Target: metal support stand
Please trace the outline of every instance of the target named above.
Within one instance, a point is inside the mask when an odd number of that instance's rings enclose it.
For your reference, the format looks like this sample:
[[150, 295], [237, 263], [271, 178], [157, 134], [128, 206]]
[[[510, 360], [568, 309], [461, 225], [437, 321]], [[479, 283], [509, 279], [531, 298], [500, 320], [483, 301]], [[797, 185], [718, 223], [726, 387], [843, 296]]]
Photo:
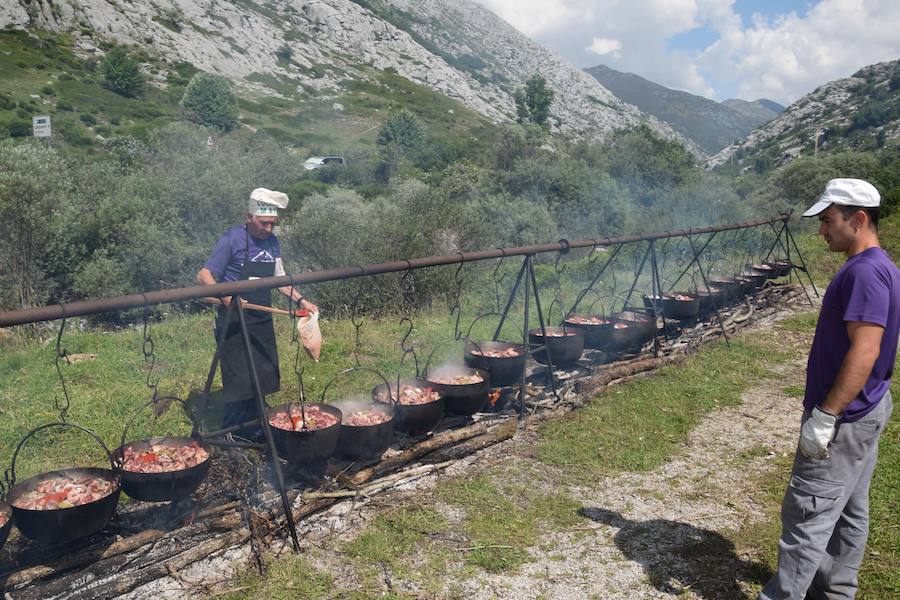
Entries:
[[[288, 498], [279, 456], [275, 446], [267, 416], [265, 403], [261, 390], [252, 354], [240, 297], [233, 296], [228, 308], [227, 318], [217, 336], [216, 347], [202, 396], [202, 405], [201, 414], [206, 414], [210, 392], [219, 361], [219, 351], [227, 330], [236, 313], [240, 326], [245, 355], [254, 385], [254, 394], [257, 404], [258, 418], [238, 425], [212, 432], [200, 432], [198, 423], [194, 423], [194, 431], [208, 444], [226, 447], [246, 448], [260, 450], [268, 449], [286, 520], [295, 552], [299, 552], [300, 548], [290, 504]], [[221, 439], [226, 434], [256, 425], [261, 427], [267, 444], [262, 444]]]
[[[785, 231], [789, 244], [793, 246], [801, 263], [802, 269], [806, 274], [811, 286], [812, 287], [817, 298], [820, 297], [817, 289], [812, 279], [804, 259], [789, 228], [785, 221]], [[803, 287], [811, 306], [815, 306], [805, 289], [805, 286], [801, 286]]]
[[252, 377], [260, 424], [270, 453], [270, 457], [285, 515], [295, 552], [299, 553], [300, 549], [290, 503], [287, 497], [286, 488], [280, 463], [280, 459], [275, 445], [267, 415], [266, 408], [253, 358], [243, 310], [239, 296], [234, 296], [232, 300], [237, 302], [236, 311], [240, 325], [244, 348], [249, 370]]
[[[700, 261], [700, 254], [697, 250], [691, 235], [687, 236], [692, 249], [693, 257], [691, 262], [688, 266], [692, 263], [696, 264], [703, 280], [706, 291], [710, 293], [711, 289]], [[730, 342], [714, 296], [710, 296], [717, 321], [728, 348], [730, 349]], [[711, 237], [703, 247], [704, 249], [711, 240]]]
[[[556, 399], [560, 400], [553, 371], [553, 360], [549, 345], [545, 343], [543, 347], [532, 348], [529, 342], [528, 330], [530, 297], [534, 296], [538, 314], [540, 326], [544, 339], [547, 339], [546, 328], [533, 266], [533, 255], [526, 255], [510, 293], [505, 307], [501, 314], [500, 320], [493, 336], [495, 342], [498, 338], [503, 325], [515, 299], [519, 287], [524, 276], [525, 281], [524, 300], [523, 343], [526, 353], [526, 357], [532, 355], [534, 351], [542, 349], [546, 350], [548, 359], [547, 370], [548, 379], [553, 393]], [[525, 398], [527, 389], [524, 373], [520, 386], [520, 419], [524, 417]]]
[[564, 318], [576, 312], [578, 306], [588, 292], [592, 290], [594, 285], [598, 282], [600, 278], [616, 257], [624, 245], [618, 245], [611, 256], [607, 260], [585, 289], [580, 292], [571, 308], [564, 316]]
[[647, 259], [650, 254], [652, 246], [652, 241], [651, 241], [635, 273], [635, 275], [627, 295], [626, 295], [622, 310], [626, 310], [629, 306], [631, 296], [637, 284], [637, 282], [642, 272]]
[[[663, 297], [662, 286], [659, 274], [657, 258], [655, 248], [655, 242], [651, 240], [649, 250], [651, 254], [651, 285], [653, 297], [652, 305], [654, 308], [654, 328], [656, 328], [657, 322], [657, 318], [662, 317], [664, 338], [668, 343], [668, 329], [664, 312], [662, 308]], [[659, 351], [658, 328], [654, 335], [654, 356], [658, 357]]]

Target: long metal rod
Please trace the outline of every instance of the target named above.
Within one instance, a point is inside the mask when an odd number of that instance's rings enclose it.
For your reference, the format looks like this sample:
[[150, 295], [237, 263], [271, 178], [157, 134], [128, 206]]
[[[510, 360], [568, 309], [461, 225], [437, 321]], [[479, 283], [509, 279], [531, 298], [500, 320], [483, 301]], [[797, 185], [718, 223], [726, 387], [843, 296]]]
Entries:
[[[527, 361], [529, 356], [533, 354], [530, 343], [529, 334], [529, 319], [530, 277], [526, 277], [524, 287], [524, 301], [523, 340], [523, 347], [525, 348], [526, 356], [525, 360]], [[525, 415], [525, 406], [527, 391], [526, 369], [523, 368], [521, 377], [519, 395], [520, 399], [519, 414], [519, 420], [522, 421]], [[507, 304], [507, 311], [513, 298], [522, 276], [528, 268], [530, 264], [530, 257], [527, 255], [523, 262], [522, 268], [519, 272], [519, 275], [510, 298], [510, 303]], [[499, 327], [498, 331], [494, 338], [496, 340], [499, 335]]]
[[655, 246], [655, 242], [651, 240], [649, 250], [651, 254], [651, 267], [652, 271], [651, 275], [652, 281], [651, 285], [653, 298], [652, 306], [654, 307], [654, 356], [658, 358], [660, 345], [658, 338], [657, 319], [661, 316], [663, 323], [664, 340], [669, 341], [665, 314], [662, 309], [663, 297], [662, 287], [660, 280]]
[[252, 291], [346, 279], [415, 269], [514, 256], [522, 256], [564, 251], [574, 248], [587, 248], [595, 246], [613, 246], [621, 244], [756, 227], [786, 220], [788, 215], [781, 215], [774, 218], [720, 226], [609, 238], [564, 242], [427, 257], [361, 266], [296, 274], [291, 275], [169, 289], [96, 300], [89, 300], [9, 311], [0, 313], [0, 327], [4, 327], [57, 319], [103, 313], [166, 303], [186, 301], [210, 296], [217, 297], [245, 294]]
[[280, 463], [280, 459], [274, 441], [269, 422], [267, 418], [266, 406], [260, 385], [253, 357], [243, 309], [239, 297], [235, 297], [236, 312], [240, 324], [246, 358], [253, 385], [261, 427], [270, 453], [270, 458], [287, 523], [295, 551], [299, 553], [300, 549], [290, 503], [287, 497], [286, 487]]

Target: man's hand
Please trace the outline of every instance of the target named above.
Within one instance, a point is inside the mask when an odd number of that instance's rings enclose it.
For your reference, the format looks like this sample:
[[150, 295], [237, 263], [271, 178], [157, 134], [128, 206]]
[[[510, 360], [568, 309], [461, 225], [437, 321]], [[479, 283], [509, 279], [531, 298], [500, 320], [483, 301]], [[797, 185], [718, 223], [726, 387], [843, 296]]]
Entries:
[[314, 313], [319, 313], [319, 308], [314, 304], [304, 298], [300, 301], [299, 306], [303, 309], [309, 312]]
[[822, 411], [817, 407], [812, 410], [811, 417], [802, 425], [799, 447], [803, 455], [810, 459], [823, 459], [828, 458], [828, 445], [833, 438], [837, 417]]

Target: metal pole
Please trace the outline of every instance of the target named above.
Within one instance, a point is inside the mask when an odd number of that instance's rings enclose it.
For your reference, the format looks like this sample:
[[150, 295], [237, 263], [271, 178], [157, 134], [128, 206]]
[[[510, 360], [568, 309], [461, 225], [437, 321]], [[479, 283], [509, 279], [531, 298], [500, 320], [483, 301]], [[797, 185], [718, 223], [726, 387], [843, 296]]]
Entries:
[[[669, 287], [668, 291], [672, 291], [684, 276], [690, 268], [691, 263], [689, 263]], [[699, 253], [702, 254], [711, 242], [716, 236], [718, 232], [714, 232], [710, 238], [705, 242]]]
[[586, 288], [580, 292], [570, 310], [563, 316], [565, 317], [575, 312], [578, 306], [585, 296], [594, 286], [615, 258], [624, 245], [618, 245], [613, 253]]
[[[530, 293], [530, 277], [526, 277], [524, 291], [524, 310], [523, 333], [523, 344], [526, 354], [526, 362], [530, 354], [533, 355], [530, 344], [529, 335], [529, 315]], [[525, 406], [527, 387], [526, 374], [526, 370], [523, 368], [520, 384], [519, 397], [520, 395], [519, 420], [523, 420], [525, 415]], [[520, 270], [519, 275], [515, 287], [518, 287], [520, 279], [530, 264], [530, 257], [526, 257]], [[495, 336], [495, 341], [499, 334], [499, 328], [498, 332]]]
[[[517, 291], [528, 263], [528, 256], [523, 261], [522, 266], [519, 271], [516, 280], [509, 296], [505, 307], [501, 315], [501, 318], [495, 331], [493, 338], [494, 342], [498, 339], [503, 325], [504, 324], [509, 311], [513, 303]], [[528, 294], [526, 290], [525, 299], [526, 297], [526, 308], [527, 306], [527, 302]]]
[[[817, 289], [812, 279], [804, 259], [789, 228], [786, 227], [786, 232], [789, 240], [797, 254], [804, 272], [805, 272], [817, 298], [820, 297]], [[805, 292], [809, 301], [811, 306], [815, 306], [808, 294], [808, 292]], [[801, 286], [805, 289], [801, 281]]]
[[[696, 247], [691, 236], [687, 236], [691, 246], [694, 257], [692, 261], [696, 264], [703, 280], [707, 292], [711, 294], [711, 289], [701, 264], [700, 258], [700, 254], [697, 252]], [[730, 349], [730, 342], [714, 296], [711, 295], [711, 299], [718, 323], [723, 336], [726, 342], [726, 346]]]
[[658, 357], [659, 351], [659, 347], [657, 323], [657, 318], [662, 316], [663, 326], [664, 338], [668, 343], [667, 322], [662, 307], [662, 295], [661, 284], [659, 278], [657, 259], [655, 249], [655, 242], [651, 240], [649, 249], [651, 254], [651, 285], [653, 297], [652, 305], [654, 312], [654, 356]]
[[638, 280], [640, 275], [642, 272], [647, 259], [650, 254], [651, 245], [648, 245], [648, 247], [635, 274], [635, 276], [625, 300], [622, 310], [624, 311], [629, 305], [630, 299]]
[[299, 553], [300, 549], [290, 503], [287, 497], [286, 488], [280, 464], [280, 458], [277, 451], [267, 417], [266, 408], [253, 358], [243, 310], [240, 297], [235, 295], [231, 302], [236, 304], [236, 310], [240, 324], [246, 358], [253, 385], [261, 427], [270, 452], [271, 461], [289, 530], [295, 551]]
[[553, 364], [552, 354], [548, 340], [542, 308], [539, 296], [539, 289], [537, 283], [532, 259], [528, 256], [528, 269], [532, 284], [534, 297], [538, 314], [541, 329], [548, 361], [547, 370], [551, 388], [556, 399], [560, 401], [556, 386], [553, 370]]

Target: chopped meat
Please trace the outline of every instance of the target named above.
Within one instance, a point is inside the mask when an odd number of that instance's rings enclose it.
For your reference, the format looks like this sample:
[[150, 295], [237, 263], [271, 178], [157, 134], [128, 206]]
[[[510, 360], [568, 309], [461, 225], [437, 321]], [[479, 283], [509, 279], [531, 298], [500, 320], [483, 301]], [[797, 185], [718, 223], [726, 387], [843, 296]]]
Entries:
[[566, 322], [571, 323], [577, 324], [598, 325], [608, 324], [610, 321], [599, 316], [587, 316], [573, 315], [566, 319]]
[[624, 329], [629, 327], [629, 324], [620, 322], [618, 322], [614, 324], [614, 329]]
[[[549, 327], [546, 331], [546, 337], [563, 337], [579, 335], [577, 331], [570, 329], [549, 329]], [[534, 335], [542, 336], [542, 331], [537, 331]]]
[[131, 446], [125, 448], [123, 455], [123, 469], [130, 472], [143, 473], [158, 473], [184, 470], [200, 464], [209, 458], [209, 452], [195, 440], [191, 440], [188, 444], [181, 445], [160, 443], [151, 445], [144, 449], [135, 451]]
[[[303, 413], [299, 405], [290, 405], [290, 413], [283, 411], [278, 411], [269, 420], [270, 425], [279, 429], [291, 431], [300, 431], [304, 429]], [[334, 415], [321, 409], [319, 406], [305, 406], [304, 410], [306, 418], [306, 430], [323, 429], [334, 425], [338, 423], [338, 418]]]
[[7, 512], [0, 512], [0, 527], [1, 527], [5, 526], [9, 518], [9, 513]]
[[510, 347], [503, 350], [480, 350], [477, 348], [470, 349], [470, 353], [474, 356], [482, 356], [490, 358], [510, 358], [520, 356], [522, 351], [514, 347]]
[[41, 481], [34, 490], [25, 493], [11, 503], [16, 507], [29, 510], [52, 510], [70, 508], [90, 503], [106, 497], [117, 488], [115, 482], [99, 477], [61, 475]]
[[[441, 394], [430, 387], [420, 387], [405, 383], [400, 386], [400, 394], [397, 402], [402, 405], [414, 405], [425, 404], [439, 399]], [[383, 402], [389, 402], [386, 393], [382, 390], [379, 394], [378, 399]], [[392, 384], [391, 389], [392, 393], [396, 393], [396, 385]]]
[[380, 411], [369, 409], [361, 409], [353, 412], [343, 418], [342, 424], [346, 426], [369, 426], [381, 424], [391, 420], [391, 415]]
[[437, 376], [430, 376], [429, 379], [431, 382], [445, 385], [463, 385], [480, 383], [485, 380], [481, 376], [476, 373], [470, 374], [448, 374], [450, 373]]
[[694, 299], [693, 297], [688, 295], [682, 294], [675, 294], [673, 299], [680, 301], [693, 301]]

